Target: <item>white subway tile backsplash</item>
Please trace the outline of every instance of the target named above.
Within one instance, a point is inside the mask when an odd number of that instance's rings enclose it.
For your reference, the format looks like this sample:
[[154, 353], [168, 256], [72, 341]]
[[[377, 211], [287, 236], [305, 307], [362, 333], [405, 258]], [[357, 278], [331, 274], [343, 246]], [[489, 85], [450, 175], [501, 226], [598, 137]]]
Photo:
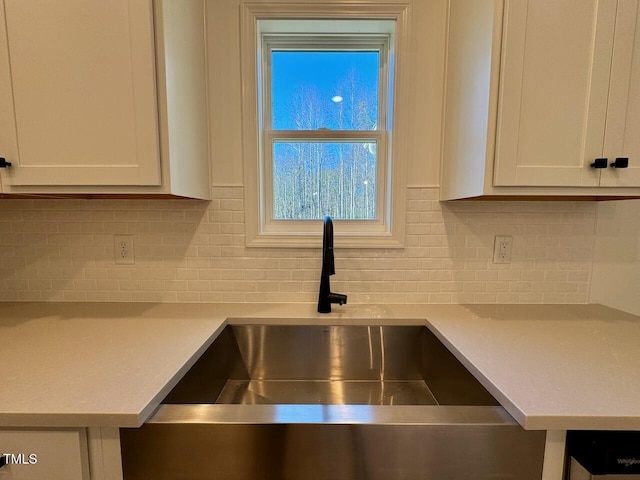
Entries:
[[[1, 200], [0, 207], [0, 301], [238, 302], [316, 302], [321, 261], [319, 248], [295, 249], [246, 248], [244, 241], [244, 195], [242, 187], [214, 187], [212, 202], [171, 200]], [[437, 202], [438, 188], [411, 188], [407, 189], [406, 241], [404, 249], [337, 249], [332, 289], [349, 294], [349, 303], [586, 303], [591, 271], [595, 222], [595, 204], [588, 202]], [[136, 265], [114, 265], [113, 234], [131, 234], [134, 238]], [[505, 265], [492, 263], [494, 235], [513, 235], [512, 263]]]

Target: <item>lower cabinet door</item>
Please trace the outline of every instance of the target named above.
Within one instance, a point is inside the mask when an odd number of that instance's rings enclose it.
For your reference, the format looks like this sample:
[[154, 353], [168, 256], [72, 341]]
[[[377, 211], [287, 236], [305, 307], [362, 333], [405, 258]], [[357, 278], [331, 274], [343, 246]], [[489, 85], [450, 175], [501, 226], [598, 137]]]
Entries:
[[0, 480], [89, 480], [89, 467], [86, 429], [0, 429], [0, 465], [4, 462], [4, 466], [0, 467]]

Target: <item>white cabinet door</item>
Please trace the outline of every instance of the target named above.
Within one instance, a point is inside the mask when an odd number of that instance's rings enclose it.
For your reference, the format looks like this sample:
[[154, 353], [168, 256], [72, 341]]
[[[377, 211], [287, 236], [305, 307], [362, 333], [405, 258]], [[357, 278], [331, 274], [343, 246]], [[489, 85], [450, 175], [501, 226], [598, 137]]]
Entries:
[[602, 171], [601, 186], [622, 186], [627, 187], [640, 186], [640, 0], [619, 0], [612, 64], [611, 79], [603, 156], [608, 158], [610, 164], [617, 158], [628, 158], [628, 168], [610, 168]]
[[160, 185], [160, 172], [152, 6], [151, 0], [66, 0], [62, 2], [47, 0], [0, 0], [0, 155], [12, 163], [12, 167], [1, 172], [5, 193], [13, 186], [42, 185]]
[[494, 181], [494, 186], [595, 186], [599, 184], [600, 171], [588, 167], [594, 159], [602, 156], [612, 51], [616, 18], [616, 0], [505, 0], [503, 42]]
[[7, 464], [0, 469], [0, 479], [5, 478], [13, 480], [35, 480], [50, 479], [89, 480], [89, 465], [86, 433], [85, 429], [44, 430], [26, 429], [0, 429], [0, 454], [4, 454]]

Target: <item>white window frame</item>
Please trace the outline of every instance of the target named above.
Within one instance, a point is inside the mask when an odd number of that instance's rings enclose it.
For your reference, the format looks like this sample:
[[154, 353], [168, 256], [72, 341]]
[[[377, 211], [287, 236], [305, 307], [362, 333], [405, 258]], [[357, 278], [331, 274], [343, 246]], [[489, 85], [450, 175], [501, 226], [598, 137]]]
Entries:
[[[343, 5], [250, 3], [242, 5], [241, 50], [243, 117], [243, 148], [245, 187], [245, 229], [247, 246], [313, 247], [321, 245], [322, 220], [273, 220], [272, 141], [375, 141], [377, 145], [376, 220], [335, 220], [336, 245], [342, 247], [402, 248], [404, 243], [406, 180], [406, 146], [408, 142], [401, 133], [406, 120], [407, 102], [401, 92], [408, 90], [402, 68], [407, 31], [408, 6], [404, 4], [357, 4]], [[378, 129], [369, 131], [334, 130], [310, 131], [271, 130], [271, 111], [262, 107], [270, 104], [270, 68], [264, 68], [270, 60], [270, 51], [283, 49], [293, 36], [297, 42], [295, 50], [299, 50], [301, 35], [305, 46], [311, 48], [334, 43], [340, 50], [381, 48], [380, 63]], [[389, 21], [393, 21], [393, 35], [389, 30]], [[393, 98], [388, 98], [387, 92], [394, 92]], [[357, 27], [359, 35], [351, 35]], [[393, 142], [389, 137], [393, 130]]]

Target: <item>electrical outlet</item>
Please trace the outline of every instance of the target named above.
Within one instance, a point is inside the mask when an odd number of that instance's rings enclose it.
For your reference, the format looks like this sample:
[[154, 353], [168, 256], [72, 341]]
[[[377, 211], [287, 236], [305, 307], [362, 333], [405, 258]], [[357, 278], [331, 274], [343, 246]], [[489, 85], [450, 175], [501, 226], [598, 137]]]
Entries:
[[131, 265], [135, 264], [134, 250], [133, 237], [132, 235], [114, 235], [114, 243], [115, 263], [123, 265]]
[[496, 236], [494, 244], [493, 263], [506, 264], [511, 262], [512, 244], [513, 240], [511, 236]]

